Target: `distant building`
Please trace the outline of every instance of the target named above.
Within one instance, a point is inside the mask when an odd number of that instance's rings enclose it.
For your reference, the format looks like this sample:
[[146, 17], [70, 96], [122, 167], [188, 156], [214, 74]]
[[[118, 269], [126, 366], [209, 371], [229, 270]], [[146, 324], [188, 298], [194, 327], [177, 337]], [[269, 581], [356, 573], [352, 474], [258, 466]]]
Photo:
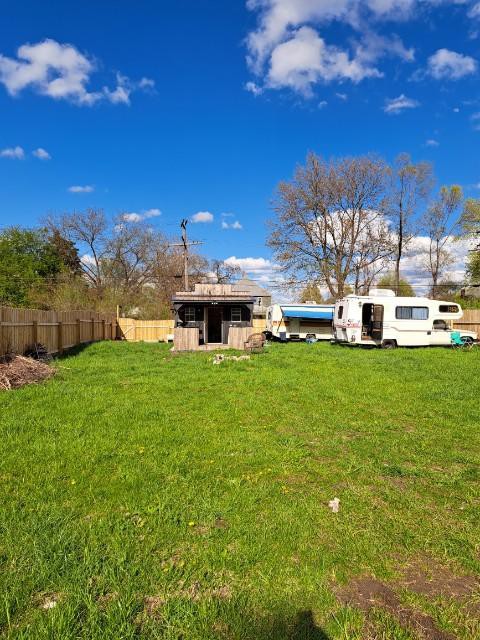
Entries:
[[246, 291], [254, 299], [253, 316], [255, 318], [265, 318], [267, 309], [272, 303], [272, 296], [270, 292], [260, 286], [254, 281], [248, 278], [242, 278], [233, 285], [233, 291]]

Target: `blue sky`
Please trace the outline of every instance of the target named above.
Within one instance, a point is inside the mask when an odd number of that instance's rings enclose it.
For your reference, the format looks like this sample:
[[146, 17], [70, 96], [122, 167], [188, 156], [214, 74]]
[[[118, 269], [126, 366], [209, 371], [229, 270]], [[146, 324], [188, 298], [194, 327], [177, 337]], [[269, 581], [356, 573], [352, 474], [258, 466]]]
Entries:
[[265, 246], [266, 220], [271, 214], [270, 202], [279, 179], [288, 179], [309, 150], [329, 156], [377, 152], [391, 161], [401, 150], [434, 162], [439, 183], [461, 183], [469, 195], [479, 195], [480, 93], [479, 89], [480, 33], [480, 3], [475, 0], [261, 0], [94, 1], [3, 2], [0, 29], [0, 227], [15, 223], [31, 226], [48, 213], [96, 206], [111, 214], [126, 212], [149, 216], [152, 224], [170, 234], [175, 233], [181, 218], [209, 212], [190, 226], [191, 237], [205, 241], [204, 253], [217, 258], [254, 258], [258, 262], [241, 262], [242, 267], [256, 267], [256, 275], [268, 273], [270, 255]]

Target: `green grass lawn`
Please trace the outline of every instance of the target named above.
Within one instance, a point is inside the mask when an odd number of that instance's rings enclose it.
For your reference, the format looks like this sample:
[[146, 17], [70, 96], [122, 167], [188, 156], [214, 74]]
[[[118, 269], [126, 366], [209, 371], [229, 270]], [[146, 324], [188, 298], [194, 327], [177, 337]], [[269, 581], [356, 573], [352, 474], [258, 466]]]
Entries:
[[[458, 578], [480, 574], [480, 403], [480, 347], [469, 352], [435, 349], [365, 350], [321, 344], [272, 345], [251, 360], [211, 365], [212, 354], [171, 355], [166, 345], [98, 343], [57, 362], [59, 374], [50, 382], [0, 394], [0, 597], [0, 635], [5, 638], [98, 639], [155, 638], [176, 639], [339, 639], [480, 638], [479, 594], [421, 593], [405, 586], [405, 567], [423, 566], [435, 584], [439, 570]], [[392, 604], [362, 610], [340, 596], [361, 576], [369, 576], [392, 588], [405, 608], [428, 615], [445, 636], [424, 635], [398, 617]], [[340, 498], [340, 513], [331, 513], [328, 500]]]

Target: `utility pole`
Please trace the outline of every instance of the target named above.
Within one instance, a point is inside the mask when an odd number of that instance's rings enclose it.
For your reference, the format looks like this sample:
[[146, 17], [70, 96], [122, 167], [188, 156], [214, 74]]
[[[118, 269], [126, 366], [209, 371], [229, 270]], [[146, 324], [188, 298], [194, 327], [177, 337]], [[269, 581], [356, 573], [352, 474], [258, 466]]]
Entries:
[[187, 233], [187, 229], [188, 219], [183, 218], [181, 222], [182, 236], [183, 247], [184, 267], [184, 290], [187, 291], [189, 290], [188, 267], [188, 248]]
[[187, 236], [187, 229], [188, 219], [183, 218], [180, 225], [182, 231], [181, 236], [182, 243], [173, 243], [168, 245], [171, 247], [181, 247], [183, 250], [184, 274], [184, 290], [187, 291], [189, 290], [189, 246], [196, 246], [204, 244], [202, 241], [193, 241], [189, 242]]

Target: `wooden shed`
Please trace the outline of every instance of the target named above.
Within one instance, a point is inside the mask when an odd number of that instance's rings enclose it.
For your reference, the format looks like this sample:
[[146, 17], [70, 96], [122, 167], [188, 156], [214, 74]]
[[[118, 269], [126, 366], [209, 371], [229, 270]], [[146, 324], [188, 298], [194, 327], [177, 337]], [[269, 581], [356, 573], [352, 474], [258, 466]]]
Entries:
[[253, 319], [254, 297], [247, 291], [242, 291], [235, 288], [230, 284], [196, 284], [194, 291], [178, 292], [173, 296], [173, 308], [175, 315], [174, 350], [202, 350], [210, 348], [228, 347], [242, 349], [245, 341], [252, 332]]

